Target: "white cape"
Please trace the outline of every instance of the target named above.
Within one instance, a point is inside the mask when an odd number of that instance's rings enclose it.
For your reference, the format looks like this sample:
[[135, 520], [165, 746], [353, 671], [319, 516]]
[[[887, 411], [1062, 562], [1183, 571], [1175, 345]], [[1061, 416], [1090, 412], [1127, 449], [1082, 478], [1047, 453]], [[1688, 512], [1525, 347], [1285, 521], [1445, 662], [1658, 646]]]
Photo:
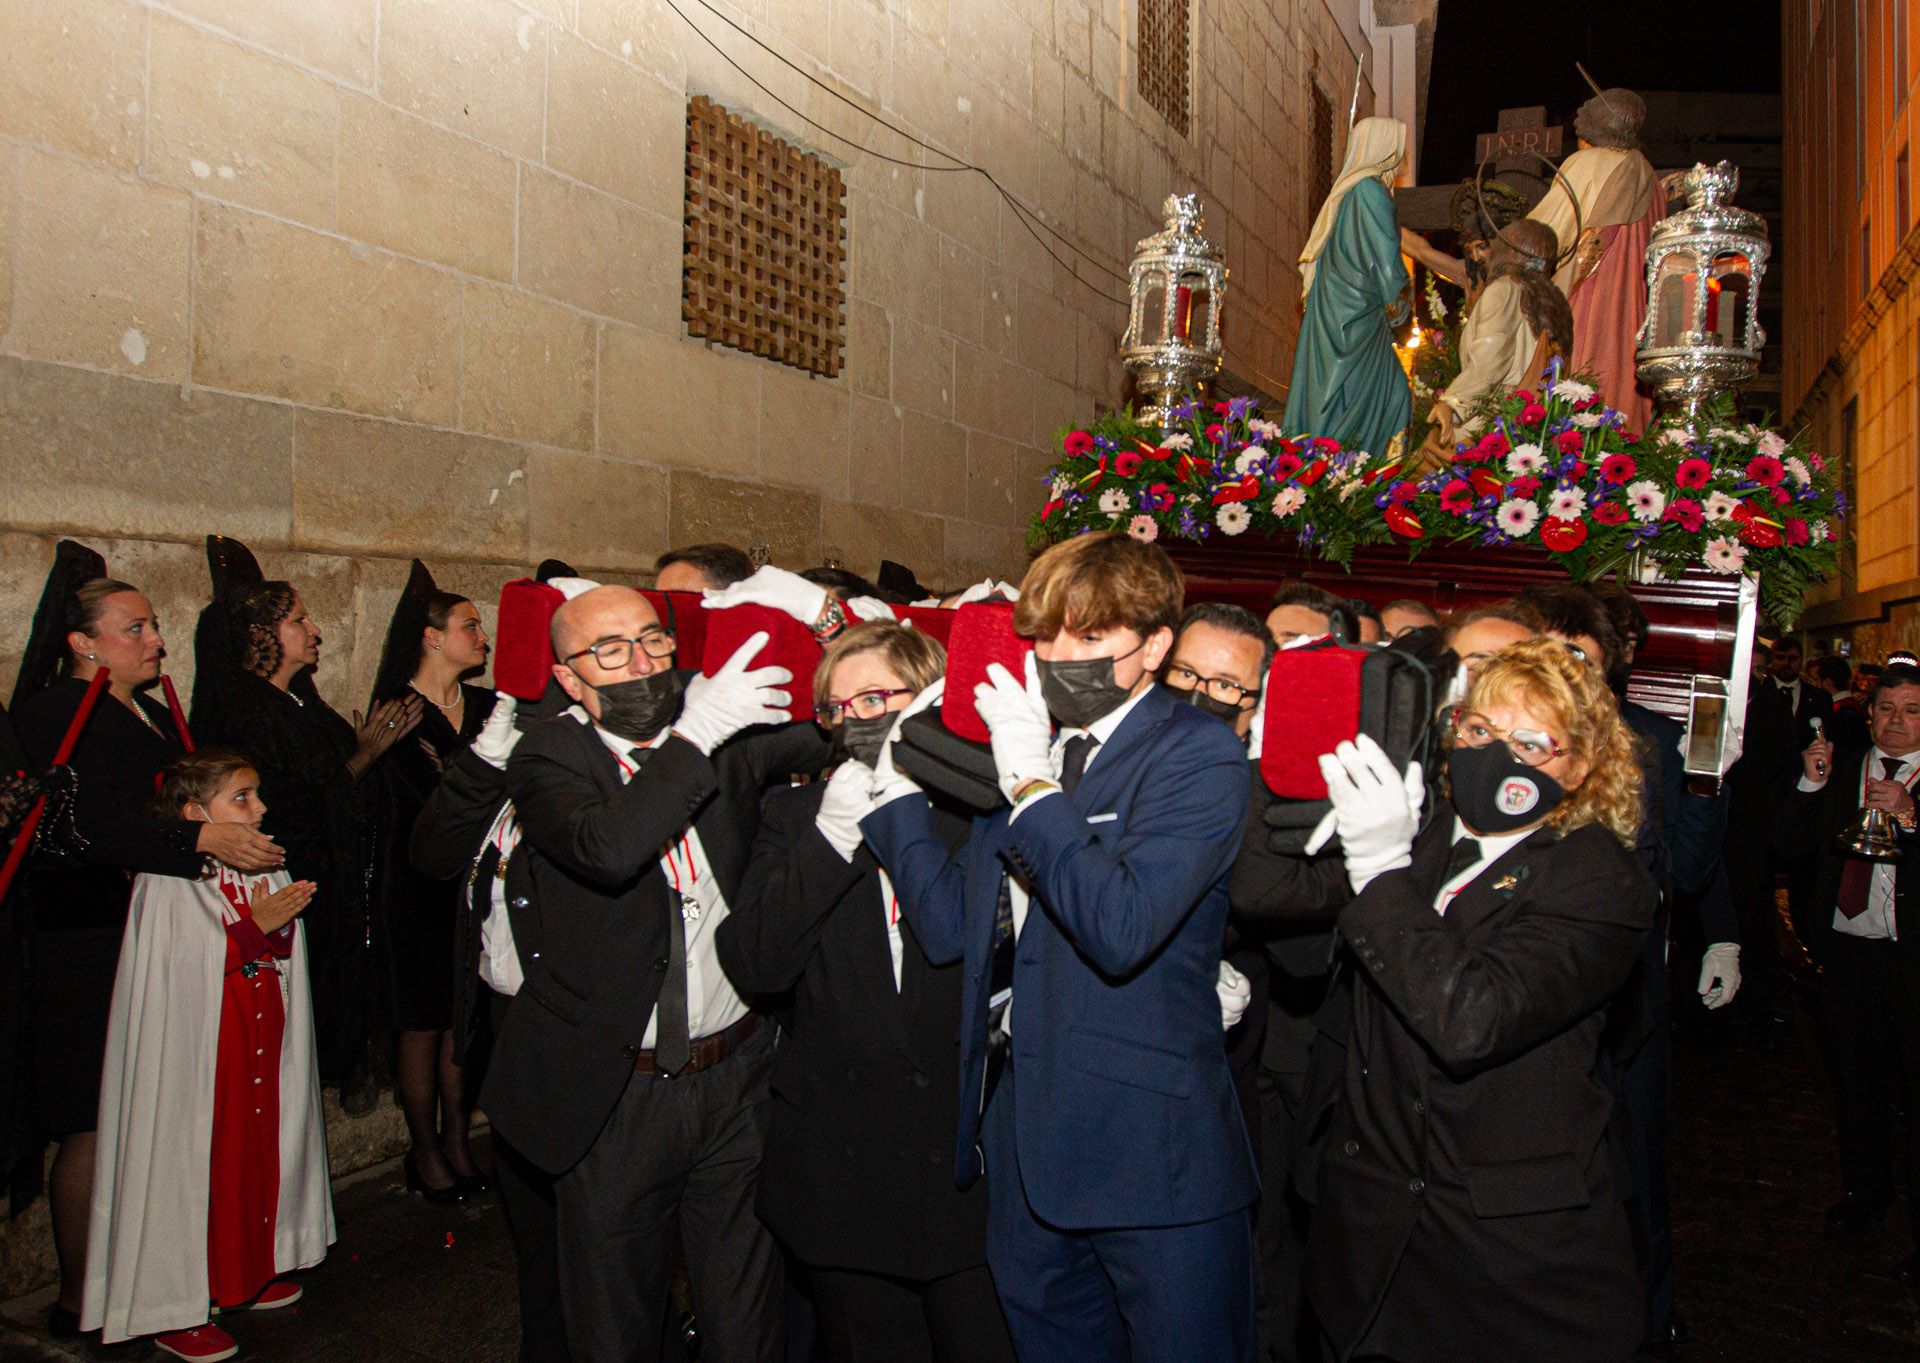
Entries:
[[[104, 1343], [203, 1324], [210, 1318], [207, 1249], [213, 1112], [227, 924], [238, 917], [215, 882], [142, 874], [135, 881], [112, 999], [101, 1095], [82, 1317], [86, 1330], [104, 1329]], [[280, 1172], [274, 1254], [277, 1273], [318, 1264], [335, 1238], [303, 930], [297, 922], [285, 991], [286, 1021], [280, 1068]], [[284, 871], [269, 877], [272, 890], [289, 883]]]

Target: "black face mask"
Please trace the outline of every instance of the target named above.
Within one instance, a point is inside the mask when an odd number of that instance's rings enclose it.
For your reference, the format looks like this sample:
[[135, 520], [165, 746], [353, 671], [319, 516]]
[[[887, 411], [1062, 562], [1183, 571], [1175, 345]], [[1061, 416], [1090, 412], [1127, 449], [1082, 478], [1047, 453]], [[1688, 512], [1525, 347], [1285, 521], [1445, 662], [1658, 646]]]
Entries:
[[1207, 693], [1203, 687], [1197, 686], [1187, 692], [1179, 692], [1177, 688], [1172, 688], [1190, 705], [1231, 725], [1235, 725], [1243, 712], [1239, 705], [1221, 701]]
[[1479, 748], [1455, 747], [1448, 756], [1448, 777], [1452, 803], [1462, 820], [1476, 833], [1496, 836], [1516, 831], [1542, 819], [1567, 798], [1567, 791], [1552, 776], [1519, 762], [1505, 743], [1496, 741]]
[[1036, 659], [1038, 678], [1043, 698], [1052, 717], [1065, 729], [1086, 729], [1129, 699], [1130, 692], [1115, 681], [1114, 663], [1144, 648], [1144, 640], [1136, 648], [1118, 657], [1105, 657], [1076, 661], [1048, 661]]
[[898, 717], [894, 712], [868, 719], [846, 715], [839, 726], [832, 731], [833, 746], [837, 755], [873, 769]]
[[684, 697], [685, 681], [681, 673], [668, 669], [650, 675], [592, 688], [598, 693], [600, 701], [599, 726], [620, 737], [636, 743], [648, 743], [669, 726], [679, 714]]

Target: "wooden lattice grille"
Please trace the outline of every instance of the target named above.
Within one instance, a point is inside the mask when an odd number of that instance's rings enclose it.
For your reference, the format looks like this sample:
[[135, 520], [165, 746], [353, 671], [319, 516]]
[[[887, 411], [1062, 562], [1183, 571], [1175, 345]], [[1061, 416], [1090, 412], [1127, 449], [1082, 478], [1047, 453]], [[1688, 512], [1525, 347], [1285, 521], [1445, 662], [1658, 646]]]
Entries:
[[695, 96], [688, 103], [683, 296], [683, 319], [692, 335], [831, 378], [840, 374], [844, 346], [845, 189], [837, 168], [748, 122], [705, 97]]
[[1306, 215], [1309, 222], [1313, 220], [1332, 189], [1334, 178], [1334, 112], [1331, 100], [1316, 82], [1311, 87], [1311, 128], [1309, 137]]
[[1158, 110], [1183, 137], [1190, 133], [1189, 94], [1189, 0], [1138, 0], [1138, 88], [1145, 101]]

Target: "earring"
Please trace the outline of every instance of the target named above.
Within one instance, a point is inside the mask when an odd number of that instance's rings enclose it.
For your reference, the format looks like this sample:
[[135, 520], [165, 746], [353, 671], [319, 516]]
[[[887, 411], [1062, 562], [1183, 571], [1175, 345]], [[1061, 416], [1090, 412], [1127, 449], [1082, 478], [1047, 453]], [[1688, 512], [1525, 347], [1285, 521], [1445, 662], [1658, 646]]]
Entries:
[[97, 661], [97, 655], [91, 651], [86, 654], [86, 659], [90, 661]]

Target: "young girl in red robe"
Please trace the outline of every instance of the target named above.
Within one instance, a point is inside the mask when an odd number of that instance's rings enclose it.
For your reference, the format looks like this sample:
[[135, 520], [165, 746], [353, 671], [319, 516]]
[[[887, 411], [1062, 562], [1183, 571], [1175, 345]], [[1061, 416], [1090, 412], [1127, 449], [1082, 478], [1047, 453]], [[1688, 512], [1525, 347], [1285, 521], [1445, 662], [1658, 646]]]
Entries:
[[[303, 932], [297, 918], [317, 888], [278, 871], [252, 880], [212, 861], [198, 880], [145, 874], [136, 878], [112, 1003], [102, 1094], [82, 1327], [102, 1330], [105, 1344], [148, 1334], [165, 1353], [197, 1362], [233, 1358], [239, 1347], [210, 1317], [216, 1312], [291, 1306], [302, 1290], [279, 1275], [318, 1263], [334, 1238]], [[259, 825], [265, 810], [255, 769], [236, 752], [203, 749], [168, 766], [156, 801], [165, 817]]]

